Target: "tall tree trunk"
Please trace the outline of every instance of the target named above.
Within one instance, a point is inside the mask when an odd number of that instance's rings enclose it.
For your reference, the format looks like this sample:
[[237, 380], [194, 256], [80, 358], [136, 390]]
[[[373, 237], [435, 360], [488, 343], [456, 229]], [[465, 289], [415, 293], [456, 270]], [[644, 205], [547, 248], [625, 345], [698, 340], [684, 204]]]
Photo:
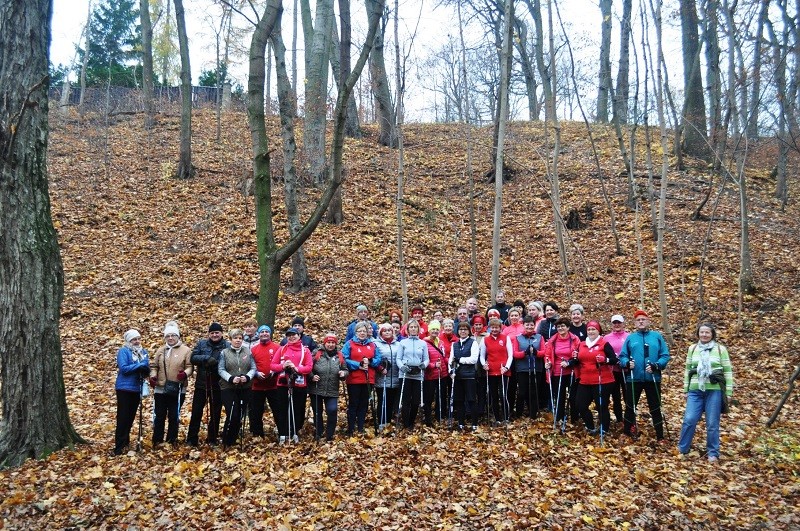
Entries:
[[298, 61], [297, 56], [298, 34], [298, 0], [293, 0], [292, 25], [292, 76], [291, 81], [293, 94], [296, 102], [299, 91], [298, 88], [298, 69], [297, 65]]
[[[162, 54], [161, 63], [161, 83], [163, 87], [167, 87], [169, 80], [169, 58], [167, 53]], [[164, 19], [164, 23], [165, 27], [171, 24], [171, 10], [172, 4], [170, 0], [165, 1], [166, 7], [166, 14]], [[165, 34], [169, 36], [169, 31], [165, 30]]]
[[[359, 58], [350, 76], [337, 97], [331, 153], [332, 168], [326, 186], [313, 211], [298, 232], [282, 246], [277, 245], [272, 223], [270, 164], [264, 112], [265, 48], [281, 11], [280, 0], [270, 0], [264, 15], [259, 21], [253, 34], [249, 53], [250, 65], [248, 80], [248, 122], [250, 127], [254, 161], [253, 165], [256, 202], [256, 227], [260, 274], [258, 307], [256, 317], [259, 322], [274, 325], [280, 287], [280, 273], [283, 265], [311, 235], [318, 225], [329, 205], [335, 191], [341, 184], [342, 155], [344, 139], [343, 134], [347, 100], [367, 60], [379, 20], [375, 16], [369, 19], [368, 33]], [[379, 6], [382, 11], [382, 1], [378, 0]]]
[[44, 458], [58, 449], [83, 442], [71, 426], [65, 395], [59, 327], [64, 278], [57, 237], [51, 217], [47, 167], [49, 62], [52, 4], [50, 0], [12, 0], [0, 4], [0, 48], [5, 52], [0, 67], [0, 166], [0, 311], [3, 323], [0, 329], [0, 372], [2, 407], [0, 423], [0, 467], [18, 466], [28, 458]]
[[754, 50], [752, 68], [752, 84], [746, 134], [749, 139], [754, 139], [758, 138], [758, 129], [759, 107], [761, 103], [761, 65], [765, 58], [762, 55], [762, 39], [764, 32], [764, 28], [768, 15], [770, 0], [760, 0], [761, 7], [758, 18], [754, 42]]
[[709, 98], [710, 137], [714, 155], [713, 166], [714, 171], [719, 171], [720, 163], [726, 140], [726, 132], [722, 122], [722, 90], [720, 64], [720, 57], [721, 51], [719, 46], [718, 25], [718, 0], [708, 0], [705, 5], [705, 30], [704, 35], [706, 55], [706, 75]]
[[666, 229], [666, 194], [668, 182], [669, 156], [668, 141], [666, 119], [663, 71], [666, 67], [663, 52], [661, 5], [661, 1], [655, 0], [656, 6], [653, 10], [653, 0], [651, 0], [651, 6], [657, 41], [656, 88], [656, 102], [659, 121], [661, 153], [662, 160], [658, 222], [657, 233], [657, 250], [658, 284], [662, 329], [668, 344], [674, 345], [669, 318], [669, 311], [666, 299], [664, 261], [664, 240]]
[[[286, 68], [286, 51], [281, 32], [281, 15], [279, 15], [270, 38], [275, 57], [276, 73], [283, 154], [284, 200], [290, 237], [298, 233], [302, 225], [300, 221], [297, 203], [297, 192], [298, 182], [296, 170], [296, 148], [294, 124], [294, 119], [296, 115], [295, 102]], [[292, 283], [290, 288], [291, 292], [298, 292], [308, 288], [310, 283], [307, 266], [302, 245], [292, 256]]]
[[499, 271], [501, 236], [502, 206], [502, 194], [504, 159], [504, 147], [506, 130], [509, 111], [509, 87], [510, 83], [514, 9], [513, 0], [504, 0], [504, 16], [502, 40], [500, 85], [499, 92], [499, 116], [497, 146], [495, 157], [495, 198], [493, 222], [491, 294], [491, 300], [495, 300], [495, 296], [499, 288]]
[[538, 88], [533, 61], [528, 50], [528, 28], [524, 21], [515, 16], [514, 21], [517, 32], [517, 37], [514, 42], [519, 55], [520, 67], [525, 83], [526, 91], [528, 102], [528, 120], [535, 121], [539, 120], [540, 108], [537, 92]]
[[695, 0], [680, 0], [680, 13], [682, 33], [682, 52], [684, 76], [684, 90], [685, 98], [683, 114], [683, 129], [684, 137], [683, 150], [689, 155], [706, 158], [709, 154], [706, 132], [706, 118], [700, 61], [700, 50], [698, 30], [699, 21], [697, 15]]
[[[350, 4], [350, 0], [339, 0], [339, 5], [341, 29], [341, 41], [339, 46], [333, 49], [339, 51], [340, 73], [337, 79], [337, 89], [342, 86], [349, 75], [351, 70], [351, 54], [352, 38]], [[347, 107], [347, 120], [345, 130], [345, 136], [353, 138], [361, 138], [361, 133], [358, 120], [357, 109], [355, 103], [355, 98], [351, 94]], [[335, 22], [331, 28], [336, 27]], [[337, 54], [331, 53], [332, 57]]]
[[537, 66], [542, 83], [545, 105], [545, 120], [553, 120], [554, 116], [549, 115], [550, 112], [555, 110], [555, 106], [548, 105], [547, 102], [553, 102], [551, 73], [545, 60], [544, 47], [544, 34], [540, 0], [524, 0], [527, 6], [534, 23], [536, 41], [534, 53]]
[[326, 176], [325, 149], [325, 141], [327, 110], [328, 68], [331, 38], [331, 29], [334, 21], [333, 10], [333, 0], [318, 0], [316, 4], [315, 18], [311, 35], [305, 34], [306, 47], [311, 51], [306, 55], [305, 91], [304, 150], [309, 166], [310, 173], [315, 183], [320, 184], [324, 182]]
[[90, 24], [93, 11], [92, 8], [92, 1], [90, 0], [88, 4], [88, 10], [84, 35], [84, 50], [79, 78], [80, 86], [80, 94], [78, 106], [79, 112], [82, 112], [85, 99], [86, 85], [86, 72], [88, 67], [89, 55], [89, 33], [88, 28]]
[[599, 62], [598, 87], [597, 108], [597, 122], [606, 124], [609, 120], [609, 107], [608, 107], [611, 91], [611, 69], [610, 58], [612, 23], [612, 0], [600, 0], [601, 19], [601, 42]]
[[155, 114], [154, 108], [153, 67], [152, 44], [152, 27], [149, 8], [149, 0], [140, 0], [140, 16], [142, 43], [143, 75], [143, 93], [145, 112], [145, 126], [147, 129], [152, 128]]
[[629, 55], [631, 35], [632, 0], [623, 0], [623, 15], [620, 24], [620, 41], [619, 64], [616, 82], [616, 86], [613, 97], [613, 119], [616, 124], [624, 124], [628, 122], [629, 75], [630, 60]]
[[470, 118], [470, 102], [469, 97], [466, 52], [461, 6], [457, 3], [459, 36], [461, 51], [461, 83], [463, 88], [462, 92], [464, 113], [462, 118], [466, 131], [466, 152], [465, 171], [467, 175], [469, 196], [468, 201], [469, 222], [470, 232], [471, 296], [477, 297], [477, 229], [475, 215], [475, 182], [472, 164], [472, 152], [473, 148], [472, 129]]
[[182, 100], [181, 111], [180, 150], [178, 167], [175, 176], [180, 179], [187, 179], [193, 177], [195, 173], [195, 169], [192, 163], [192, 149], [191, 145], [192, 133], [191, 124], [192, 102], [191, 70], [190, 65], [188, 43], [184, 13], [183, 0], [174, 0], [181, 60], [181, 96]]
[[[397, 134], [394, 126], [395, 122], [395, 112], [392, 104], [387, 73], [385, 65], [384, 51], [384, 42], [386, 26], [386, 19], [382, 18], [381, 26], [376, 34], [369, 62], [369, 68], [372, 80], [372, 89], [375, 105], [375, 112], [379, 127], [378, 144], [394, 148], [397, 148]], [[367, 0], [368, 16], [375, 16], [368, 9], [375, 9], [376, 2]]]
[[785, 95], [779, 101], [778, 130], [776, 134], [776, 139], [778, 143], [778, 160], [776, 164], [776, 180], [775, 197], [781, 200], [782, 210], [784, 210], [788, 199], [788, 186], [787, 175], [790, 138], [788, 134], [789, 119], [791, 104], [789, 97], [787, 78], [787, 63], [784, 59], [784, 54], [789, 54], [789, 29], [783, 28], [780, 40], [769, 20], [766, 25], [770, 35], [771, 46], [773, 54], [773, 63], [775, 67], [775, 82], [777, 94]]
[[400, 53], [399, 26], [399, 0], [395, 0], [394, 9], [394, 33], [395, 55], [395, 75], [397, 106], [395, 129], [397, 137], [398, 159], [396, 209], [398, 266], [400, 274], [400, 279], [403, 321], [407, 319], [409, 308], [407, 273], [405, 262], [403, 211], [405, 172], [404, 166], [403, 107], [403, 93], [404, 79]]

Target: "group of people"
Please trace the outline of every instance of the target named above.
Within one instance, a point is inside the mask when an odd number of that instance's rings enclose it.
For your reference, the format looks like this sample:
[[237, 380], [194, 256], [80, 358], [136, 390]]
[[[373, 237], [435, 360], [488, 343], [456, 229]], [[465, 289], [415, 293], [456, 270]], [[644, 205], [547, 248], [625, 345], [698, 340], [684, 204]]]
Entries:
[[[559, 315], [559, 306], [553, 301], [508, 304], [500, 291], [493, 306], [481, 313], [474, 298], [468, 299], [451, 320], [438, 311], [426, 323], [422, 306], [415, 306], [405, 323], [399, 310], [391, 309], [382, 325], [371, 320], [366, 306], [358, 305], [341, 344], [337, 334], [328, 331], [319, 346], [305, 331], [305, 319], [296, 316], [277, 344], [270, 326], [251, 320], [229, 331], [226, 341], [221, 324], [211, 323], [207, 336], [191, 349], [182, 342], [178, 324], [170, 321], [164, 328], [164, 343], [150, 359], [136, 329], [124, 333], [125, 345], [118, 351], [116, 455], [130, 445], [130, 434], [138, 409], [140, 421], [138, 442], [141, 446], [142, 396], [154, 389], [153, 445], [178, 442], [180, 412], [191, 376], [195, 383], [186, 443], [197, 447], [204, 411], [206, 415], [206, 443], [233, 446], [248, 423], [251, 435], [265, 437], [263, 416], [268, 406], [277, 429], [279, 444], [299, 441], [308, 403], [312, 409], [315, 440], [335, 438], [340, 396], [346, 400], [347, 434], [364, 433], [370, 417], [376, 434], [394, 422], [396, 429], [413, 429], [420, 409], [425, 426], [443, 423], [462, 431], [477, 430], [481, 417], [494, 426], [507, 426], [514, 418], [538, 418], [543, 411], [552, 412], [553, 428], [565, 432], [570, 424], [602, 439], [611, 429], [611, 410], [627, 436], [638, 437], [637, 410], [641, 394], [645, 395], [657, 440], [664, 441], [664, 416], [661, 410], [661, 377], [671, 358], [663, 335], [650, 328], [650, 316], [642, 309], [633, 313], [634, 332], [627, 332], [623, 314], [610, 316], [611, 328], [605, 335], [599, 320], [587, 320], [582, 305], [573, 303], [566, 318]], [[705, 322], [697, 328], [698, 341], [688, 349], [684, 380], [687, 403], [678, 449], [688, 454], [698, 421], [705, 411], [708, 460], [719, 459], [719, 416], [732, 392], [732, 371], [727, 349], [716, 341], [716, 329]], [[226, 419], [220, 432], [223, 407]], [[592, 403], [599, 419], [595, 424]]]

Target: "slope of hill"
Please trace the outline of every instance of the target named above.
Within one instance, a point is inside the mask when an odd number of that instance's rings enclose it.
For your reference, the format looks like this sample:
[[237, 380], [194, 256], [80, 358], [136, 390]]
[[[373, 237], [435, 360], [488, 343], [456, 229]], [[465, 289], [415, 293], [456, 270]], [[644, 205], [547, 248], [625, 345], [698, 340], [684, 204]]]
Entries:
[[[669, 173], [665, 247], [666, 294], [675, 346], [664, 396], [671, 438], [676, 439], [683, 411], [682, 374], [684, 354], [701, 314], [718, 323], [722, 339], [733, 352], [737, 405], [723, 421], [723, 461], [714, 469], [697, 456], [679, 461], [673, 448], [655, 447], [651, 428], [635, 444], [610, 435], [604, 448], [576, 427], [565, 437], [553, 433], [547, 420], [515, 422], [508, 432], [483, 428], [476, 437], [426, 429], [415, 434], [339, 441], [319, 449], [309, 441], [288, 449], [266, 441], [250, 441], [242, 450], [146, 448], [144, 454], [113, 459], [108, 456], [113, 435], [115, 355], [125, 329], [140, 328], [148, 348], [157, 349], [165, 321], [178, 319], [187, 342], [193, 345], [214, 319], [230, 327], [255, 313], [258, 281], [253, 202], [238, 191], [249, 166], [249, 136], [244, 115], [226, 115], [221, 143], [214, 142], [214, 115], [202, 113], [195, 116], [194, 155], [199, 177], [186, 183], [169, 178], [177, 159], [178, 118], [164, 117], [154, 131], [143, 131], [140, 120], [124, 118], [110, 126], [82, 121], [53, 122], [50, 149], [51, 196], [63, 254], [66, 284], [61, 326], [69, 404], [76, 430], [94, 443], [2, 474], [0, 514], [6, 527], [40, 527], [46, 520], [58, 527], [345, 527], [525, 527], [539, 523], [557, 527], [797, 527], [799, 443], [796, 394], [788, 401], [775, 429], [763, 427], [798, 360], [797, 318], [800, 314], [800, 289], [797, 203], [782, 212], [771, 195], [770, 148], [758, 145], [748, 156], [752, 258], [758, 293], [744, 298], [740, 324], [736, 324], [740, 220], [736, 184], [711, 180], [702, 167]], [[646, 307], [660, 323], [654, 241], [649, 229], [650, 203], [638, 214], [625, 208], [626, 182], [612, 130], [593, 126], [603, 180], [601, 184], [584, 124], [564, 124], [560, 169], [563, 214], [574, 208], [584, 213], [586, 228], [568, 231], [569, 277], [561, 274], [544, 160], [550, 155], [541, 123], [516, 123], [510, 128], [508, 158], [515, 177], [504, 186], [501, 267], [501, 283], [510, 299], [582, 302], [589, 316], [607, 325], [611, 314]], [[305, 247], [313, 288], [298, 294], [282, 292], [278, 328], [302, 314], [312, 335], [343, 329], [360, 301], [369, 305], [375, 317], [400, 304], [395, 225], [396, 152], [374, 145], [374, 130], [367, 128], [367, 137], [345, 145], [344, 225], [320, 227]], [[406, 131], [405, 252], [412, 301], [451, 316], [470, 292], [470, 242], [463, 128], [457, 125], [409, 125]], [[481, 307], [488, 306], [494, 185], [477, 184], [478, 272]], [[474, 158], [480, 176], [489, 157], [490, 130], [479, 130]], [[602, 185], [610, 198], [623, 255], [617, 257]], [[703, 214], [715, 222], [689, 220], [710, 185], [713, 191]], [[280, 149], [274, 144], [275, 205], [280, 205]], [[644, 199], [648, 199], [646, 168], [638, 163], [636, 177]], [[273, 221], [285, 238], [285, 216], [281, 208]], [[304, 193], [304, 212], [318, 192], [309, 187]], [[699, 296], [700, 266], [704, 259], [703, 298]], [[701, 448], [704, 438], [700, 428], [694, 444]]]

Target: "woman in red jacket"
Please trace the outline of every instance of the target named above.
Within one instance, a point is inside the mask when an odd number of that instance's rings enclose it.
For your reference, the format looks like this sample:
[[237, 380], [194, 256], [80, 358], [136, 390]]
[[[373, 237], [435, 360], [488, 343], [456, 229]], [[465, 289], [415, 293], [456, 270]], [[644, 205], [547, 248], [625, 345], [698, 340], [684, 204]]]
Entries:
[[[353, 435], [355, 428], [360, 434], [365, 432], [364, 425], [373, 387], [375, 383], [376, 369], [380, 366], [381, 360], [380, 354], [376, 349], [376, 345], [370, 335], [370, 330], [366, 323], [357, 323], [355, 327], [355, 337], [345, 342], [342, 351], [349, 373], [346, 379], [348, 398], [347, 421], [347, 436]], [[373, 412], [373, 421], [377, 429], [377, 423]]]
[[280, 347], [274, 354], [270, 368], [273, 372], [278, 373], [277, 386], [278, 386], [277, 405], [279, 440], [280, 445], [287, 441], [298, 442], [298, 432], [305, 422], [305, 417], [307, 390], [307, 377], [311, 373], [313, 365], [312, 355], [308, 347], [302, 344], [298, 330], [290, 327], [286, 332], [287, 344]]
[[596, 321], [590, 321], [587, 325], [587, 338], [581, 342], [578, 353], [579, 367], [581, 379], [578, 388], [576, 401], [578, 410], [587, 430], [591, 434], [597, 433], [589, 406], [594, 401], [599, 412], [600, 434], [608, 432], [610, 425], [609, 400], [614, 380], [614, 376], [612, 368], [617, 362], [617, 357], [611, 345], [600, 335], [602, 332], [600, 324]]
[[[566, 429], [565, 405], [569, 388], [575, 379], [579, 378], [577, 367], [578, 362], [577, 358], [580, 345], [580, 340], [569, 331], [570, 320], [565, 317], [559, 317], [555, 323], [556, 333], [546, 342], [545, 359], [545, 367], [548, 371], [549, 380], [554, 387], [555, 412], [554, 421], [560, 424], [562, 431]], [[572, 406], [572, 399], [569, 400]]]
[[[449, 396], [449, 380], [448, 366], [449, 344], [440, 338], [441, 327], [439, 322], [435, 320], [429, 324], [428, 335], [424, 340], [428, 348], [429, 364], [424, 372], [423, 393], [423, 407], [424, 421], [427, 426], [432, 426], [434, 419], [442, 420], [449, 411], [447, 404]], [[435, 401], [436, 406], [434, 411], [433, 405]]]

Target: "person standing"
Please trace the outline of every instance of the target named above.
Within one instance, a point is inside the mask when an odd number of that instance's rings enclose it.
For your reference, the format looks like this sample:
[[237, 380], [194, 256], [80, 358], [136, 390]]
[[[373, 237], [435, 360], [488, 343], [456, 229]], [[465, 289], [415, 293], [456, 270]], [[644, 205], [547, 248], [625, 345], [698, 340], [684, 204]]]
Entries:
[[495, 420], [496, 427], [510, 420], [510, 409], [507, 394], [507, 379], [513, 359], [513, 353], [511, 344], [507, 337], [501, 333], [502, 322], [496, 318], [489, 320], [490, 333], [484, 339], [480, 347], [480, 363], [488, 374], [489, 400]]
[[512, 306], [506, 302], [506, 296], [504, 290], [498, 290], [495, 295], [495, 303], [487, 309], [486, 318], [490, 319], [493, 317], [488, 314], [489, 310], [496, 309], [499, 313], [499, 318], [504, 324], [508, 318], [508, 314]]
[[272, 359], [280, 346], [271, 340], [272, 329], [267, 325], [261, 325], [257, 330], [258, 342], [250, 349], [256, 365], [256, 373], [251, 386], [251, 397], [249, 409], [250, 432], [256, 437], [265, 437], [263, 416], [265, 409], [265, 403], [268, 403], [276, 426], [278, 425], [278, 415], [277, 410], [278, 398], [277, 379], [278, 375], [271, 370]]
[[312, 355], [308, 348], [300, 342], [299, 330], [290, 327], [285, 334], [287, 344], [282, 346], [274, 353], [271, 365], [271, 371], [278, 374], [277, 383], [278, 388], [276, 409], [278, 418], [279, 444], [283, 444], [288, 441], [299, 442], [299, 431], [305, 421], [307, 390], [307, 377], [311, 372], [313, 365]]
[[364, 433], [367, 410], [368, 410], [372, 387], [375, 383], [375, 372], [381, 363], [380, 354], [376, 352], [376, 346], [370, 334], [369, 323], [360, 322], [355, 325], [355, 337], [345, 343], [342, 350], [349, 372], [346, 379], [348, 396], [347, 425], [347, 436], [353, 435], [355, 429], [360, 433]]
[[[614, 383], [610, 384], [611, 390], [611, 399], [616, 420], [619, 424], [623, 422], [622, 394], [624, 391], [624, 381], [622, 369], [618, 363], [612, 366], [612, 372], [614, 376]], [[603, 337], [612, 347], [617, 357], [618, 358], [625, 340], [629, 334], [624, 327], [624, 318], [621, 314], [616, 314], [611, 317], [612, 330]]]
[[176, 322], [170, 321], [165, 325], [164, 332], [165, 344], [158, 349], [150, 365], [150, 384], [154, 389], [155, 415], [152, 440], [154, 446], [164, 442], [164, 433], [165, 421], [168, 421], [166, 442], [172, 444], [176, 443], [178, 438], [180, 410], [185, 400], [187, 378], [193, 374], [193, 367], [191, 361], [191, 349], [181, 342], [179, 327]]
[[587, 431], [592, 434], [597, 433], [594, 423], [593, 416], [589, 408], [592, 402], [596, 404], [599, 420], [601, 435], [608, 432], [610, 427], [609, 398], [611, 391], [611, 385], [614, 381], [612, 367], [618, 364], [617, 357], [611, 345], [600, 335], [602, 331], [600, 324], [596, 321], [590, 321], [586, 324], [587, 332], [587, 338], [581, 342], [578, 353], [579, 369], [581, 377], [580, 383], [577, 387], [576, 405]]
[[356, 318], [348, 323], [345, 339], [345, 344], [355, 336], [355, 326], [360, 322], [365, 322], [370, 326], [371, 332], [371, 337], [376, 338], [378, 329], [377, 324], [369, 318], [369, 311], [366, 305], [360, 303], [356, 308]]
[[117, 402], [114, 455], [121, 455], [130, 443], [130, 434], [137, 412], [140, 407], [144, 380], [150, 372], [148, 353], [141, 345], [141, 335], [137, 330], [131, 329], [124, 333], [124, 345], [118, 350], [117, 357], [118, 371], [115, 384]]
[[[297, 316], [291, 321], [290, 327], [298, 330], [300, 338], [300, 342], [308, 348], [312, 353], [320, 347], [315, 341], [311, 335], [305, 333], [305, 318]], [[282, 346], [287, 343], [287, 339], [284, 337], [280, 344]]]
[[449, 395], [448, 384], [449, 380], [447, 366], [448, 354], [446, 343], [440, 339], [441, 326], [439, 322], [434, 320], [428, 325], [428, 336], [424, 340], [427, 344], [429, 360], [429, 365], [425, 371], [423, 386], [423, 411], [424, 421], [427, 426], [432, 426], [434, 421], [444, 419], [448, 410], [447, 402]]
[[256, 365], [249, 348], [243, 345], [244, 333], [239, 329], [232, 329], [229, 333], [230, 345], [221, 353], [218, 364], [218, 374], [220, 378], [221, 397], [226, 413], [226, 418], [223, 430], [223, 444], [226, 448], [232, 446], [237, 440], [243, 419], [246, 413], [246, 408], [250, 400], [250, 390], [252, 381], [256, 374]]
[[376, 349], [381, 358], [381, 364], [377, 372], [375, 384], [378, 397], [379, 429], [385, 428], [395, 417], [398, 406], [398, 399], [400, 384], [399, 365], [398, 361], [400, 349], [400, 339], [395, 336], [393, 325], [389, 323], [383, 323], [379, 328], [379, 335], [375, 341]]
[[661, 373], [666, 367], [670, 359], [669, 349], [663, 337], [660, 333], [650, 329], [650, 319], [648, 314], [640, 309], [633, 314], [636, 331], [627, 336], [620, 353], [620, 363], [623, 369], [628, 371], [627, 386], [624, 395], [626, 405], [624, 419], [624, 433], [629, 436], [637, 435], [636, 418], [636, 410], [641, 393], [645, 393], [657, 439], [664, 441], [664, 419], [661, 407], [660, 392]]
[[208, 336], [197, 344], [192, 351], [191, 362], [195, 367], [196, 380], [192, 404], [192, 411], [187, 436], [187, 443], [191, 446], [197, 446], [199, 441], [199, 432], [203, 414], [206, 404], [208, 404], [208, 425], [206, 442], [211, 445], [218, 444], [219, 426], [222, 408], [221, 392], [219, 385], [218, 365], [221, 352], [231, 345], [223, 337], [223, 328], [218, 322], [212, 322], [208, 329]]
[[537, 329], [537, 331], [543, 338], [545, 342], [549, 341], [557, 332], [556, 326], [556, 322], [559, 318], [559, 313], [558, 315], [559, 307], [554, 301], [549, 301], [544, 304], [544, 318], [540, 323]]
[[400, 352], [398, 360], [401, 382], [400, 404], [403, 428], [412, 429], [416, 420], [417, 412], [420, 406], [422, 390], [423, 372], [429, 365], [429, 360], [427, 344], [419, 337], [420, 327], [416, 320], [410, 319], [406, 325], [406, 329], [409, 336], [400, 342]]
[[[559, 423], [562, 431], [566, 430], [566, 410], [567, 396], [572, 385], [577, 377], [578, 352], [580, 345], [580, 340], [569, 331], [570, 320], [565, 317], [559, 317], [556, 322], [557, 333], [546, 342], [545, 349], [545, 366], [549, 372], [549, 380], [553, 383], [554, 415], [555, 421]], [[578, 417], [578, 412], [574, 410], [574, 397], [569, 397], [570, 409], [570, 419], [574, 422]], [[557, 377], [557, 381], [552, 380]]]
[[253, 318], [247, 318], [242, 325], [242, 329], [244, 334], [243, 345], [252, 351], [252, 347], [257, 344], [259, 340], [257, 332], [258, 324], [257, 320]]
[[476, 366], [479, 360], [479, 348], [471, 334], [470, 325], [466, 322], [458, 322], [458, 340], [452, 343], [448, 362], [453, 378], [453, 404], [460, 431], [464, 429], [467, 416], [469, 415], [473, 432], [477, 430], [478, 416], [476, 380]]
[[585, 319], [585, 312], [584, 307], [580, 304], [572, 304], [570, 307], [570, 322], [569, 331], [583, 342], [586, 339], [587, 335]]
[[[323, 339], [323, 346], [314, 352], [314, 359], [309, 386], [311, 405], [314, 417], [315, 437], [318, 442], [324, 435], [327, 442], [331, 442], [334, 438], [338, 417], [339, 382], [347, 377], [347, 366], [343, 355], [338, 349], [338, 338], [333, 332], [329, 332]], [[327, 418], [327, 422], [323, 423], [323, 411]]]
[[731, 398], [733, 389], [733, 373], [729, 354], [727, 348], [717, 341], [717, 331], [711, 323], [704, 322], [699, 325], [696, 332], [698, 341], [688, 348], [684, 376], [684, 392], [686, 396], [686, 408], [678, 446], [679, 453], [686, 455], [690, 450], [697, 424], [701, 417], [705, 412], [706, 434], [706, 448], [708, 461], [713, 463], [719, 460], [720, 440], [720, 414], [726, 412], [727, 401]]
[[514, 361], [514, 366], [517, 377], [518, 391], [516, 398], [516, 418], [522, 418], [527, 404], [529, 418], [533, 419], [537, 418], [540, 407], [538, 393], [539, 386], [545, 386], [543, 370], [537, 373], [537, 365], [544, 367], [539, 354], [543, 355], [543, 341], [541, 335], [536, 332], [535, 318], [528, 314], [523, 320], [524, 332], [512, 338], [512, 346]]

